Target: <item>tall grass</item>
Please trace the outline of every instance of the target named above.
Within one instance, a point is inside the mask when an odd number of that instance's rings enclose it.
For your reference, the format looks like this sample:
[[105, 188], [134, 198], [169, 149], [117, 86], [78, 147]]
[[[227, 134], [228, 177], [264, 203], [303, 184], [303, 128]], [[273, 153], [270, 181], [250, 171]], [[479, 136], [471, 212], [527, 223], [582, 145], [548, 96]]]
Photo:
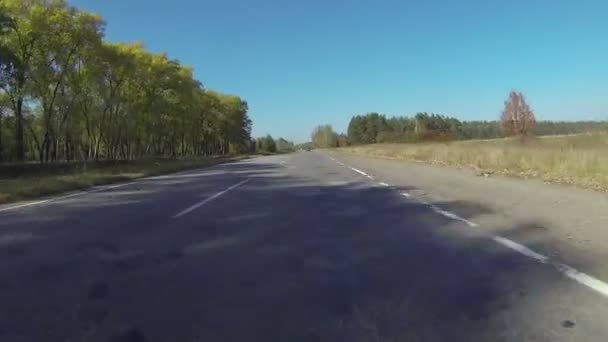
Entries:
[[445, 143], [393, 144], [381, 144], [350, 147], [341, 149], [346, 152], [386, 158], [426, 162], [435, 164], [473, 168], [484, 172], [529, 177], [537, 177], [549, 181], [576, 185], [595, 189], [608, 190], [608, 132], [576, 135], [521, 139], [512, 138], [506, 139], [461, 141]]

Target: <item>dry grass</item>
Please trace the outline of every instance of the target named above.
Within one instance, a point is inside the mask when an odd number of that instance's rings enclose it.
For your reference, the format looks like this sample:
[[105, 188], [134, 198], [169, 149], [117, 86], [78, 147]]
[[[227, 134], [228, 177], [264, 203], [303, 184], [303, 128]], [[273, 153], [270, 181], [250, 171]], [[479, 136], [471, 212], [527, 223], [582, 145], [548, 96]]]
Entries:
[[345, 152], [385, 158], [425, 162], [442, 165], [468, 167], [484, 172], [526, 177], [542, 178], [546, 181], [570, 184], [600, 190], [608, 190], [608, 133], [587, 134], [526, 139], [513, 139], [479, 140], [444, 143], [395, 144], [382, 144], [358, 146], [340, 149]]
[[0, 204], [29, 199], [95, 186], [132, 180], [143, 177], [171, 173], [189, 169], [207, 166], [223, 162], [240, 159], [245, 157], [230, 157], [228, 158], [207, 158], [172, 160], [145, 160], [133, 162], [99, 163], [100, 164], [90, 163], [86, 165], [82, 163], [47, 165], [25, 164], [20, 165], [0, 166]]

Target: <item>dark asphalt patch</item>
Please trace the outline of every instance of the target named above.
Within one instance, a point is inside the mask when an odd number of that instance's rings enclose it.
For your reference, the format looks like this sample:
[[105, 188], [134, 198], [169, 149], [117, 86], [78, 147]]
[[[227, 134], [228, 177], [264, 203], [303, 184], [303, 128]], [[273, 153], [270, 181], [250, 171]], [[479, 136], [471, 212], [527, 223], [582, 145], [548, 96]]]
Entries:
[[93, 300], [97, 300], [104, 299], [109, 293], [109, 288], [108, 284], [104, 281], [97, 281], [90, 285], [88, 295], [88, 299]]
[[57, 279], [57, 277], [61, 277], [71, 273], [77, 270], [79, 265], [77, 261], [73, 260], [60, 261], [62, 262], [43, 264], [36, 265], [33, 271], [33, 278], [43, 280], [53, 279]]
[[150, 342], [150, 340], [146, 337], [144, 333], [137, 329], [130, 329], [122, 333], [120, 333], [110, 338], [109, 342]]
[[565, 320], [561, 322], [561, 326], [565, 328], [573, 328], [575, 326], [575, 322], [569, 320]]
[[185, 253], [180, 249], [175, 249], [170, 251], [162, 258], [167, 261], [175, 261], [181, 259], [185, 256]]
[[10, 246], [3, 249], [3, 253], [8, 256], [11, 257], [20, 257], [32, 252], [30, 246], [22, 245], [16, 245], [14, 246]]
[[88, 323], [93, 327], [97, 327], [104, 323], [108, 317], [109, 313], [107, 309], [98, 307], [90, 306], [85, 306], [82, 310], [79, 315], [81, 320]]
[[126, 272], [124, 273], [136, 271], [150, 264], [154, 260], [151, 260], [141, 253], [136, 254], [121, 256], [111, 261], [111, 266], [112, 264], [113, 269], [119, 272]]
[[120, 249], [115, 245], [111, 243], [105, 243], [101, 245], [101, 250], [107, 253], [119, 253], [120, 251]]

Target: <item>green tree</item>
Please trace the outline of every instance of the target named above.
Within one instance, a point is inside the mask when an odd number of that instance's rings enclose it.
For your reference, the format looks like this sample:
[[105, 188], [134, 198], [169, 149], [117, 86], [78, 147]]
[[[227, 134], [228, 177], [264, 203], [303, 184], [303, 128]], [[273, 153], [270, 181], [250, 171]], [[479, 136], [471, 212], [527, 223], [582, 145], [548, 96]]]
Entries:
[[266, 151], [272, 153], [277, 152], [277, 147], [275, 141], [271, 135], [268, 135], [265, 137], [264, 144]]
[[339, 134], [337, 138], [337, 146], [340, 147], [346, 147], [350, 145], [348, 138], [348, 136], [344, 134]]
[[294, 146], [293, 142], [287, 140], [281, 137], [275, 140], [275, 142], [276, 148], [278, 152], [290, 152], [294, 150]]
[[273, 153], [277, 152], [277, 145], [274, 138], [270, 135], [267, 135], [264, 137], [257, 138], [256, 143], [256, 152], [267, 153]]
[[[5, 115], [6, 108], [9, 107], [8, 97], [4, 94], [0, 94], [0, 164], [4, 159], [4, 124], [3, 120]], [[0, 38], [0, 75], [4, 74], [6, 69], [11, 67], [13, 59], [11, 51], [8, 47], [4, 45], [4, 40]], [[3, 6], [0, 6], [0, 37], [5, 36], [10, 31], [11, 19]], [[4, 78], [0, 78], [0, 82], [4, 82]], [[4, 83], [0, 86], [4, 88]]]
[[333, 129], [331, 125], [322, 125], [315, 128], [311, 136], [312, 142], [315, 147], [320, 148], [329, 148], [338, 147], [338, 135]]
[[[104, 24], [101, 17], [79, 10], [62, 0], [3, 0], [0, 15], [0, 96], [6, 100], [0, 119], [0, 151], [11, 151], [12, 160], [37, 159], [43, 162], [74, 159], [91, 160], [137, 159], [146, 156], [170, 157], [235, 153], [251, 150], [251, 121], [248, 115], [248, 103], [238, 96], [221, 94], [205, 88], [193, 75], [193, 70], [162, 53], [149, 53], [141, 43], [124, 44], [103, 42]], [[3, 148], [8, 126], [13, 133], [9, 134], [10, 148]]]
[[365, 130], [365, 118], [357, 115], [352, 118], [349, 123], [347, 132], [350, 142], [354, 144], [361, 144], [365, 143], [365, 136], [364, 138]]
[[81, 61], [79, 57], [85, 50], [94, 49], [101, 43], [102, 29], [102, 21], [100, 17], [79, 11], [72, 7], [67, 6], [63, 1], [52, 2], [40, 13], [36, 12], [34, 16], [44, 16], [36, 19], [37, 30], [47, 33], [34, 44], [32, 62], [29, 74], [29, 81], [31, 85], [31, 95], [37, 102], [41, 115], [39, 128], [42, 136], [38, 136], [31, 128], [32, 136], [37, 147], [40, 160], [48, 161], [57, 159], [59, 140], [71, 119], [69, 116], [72, 112], [73, 101], [61, 101], [67, 99], [69, 90], [65, 86], [67, 81]]
[[3, 66], [0, 84], [3, 90], [8, 97], [11, 105], [11, 109], [15, 117], [15, 141], [16, 159], [20, 161], [25, 160], [24, 131], [24, 105], [28, 95], [29, 73], [33, 65], [34, 51], [45, 35], [45, 23], [48, 17], [47, 7], [42, 0], [30, 2], [19, 0], [4, 0], [2, 4], [8, 19], [9, 32], [0, 36], [0, 44], [5, 51], [10, 51], [11, 60], [5, 60], [5, 65]]

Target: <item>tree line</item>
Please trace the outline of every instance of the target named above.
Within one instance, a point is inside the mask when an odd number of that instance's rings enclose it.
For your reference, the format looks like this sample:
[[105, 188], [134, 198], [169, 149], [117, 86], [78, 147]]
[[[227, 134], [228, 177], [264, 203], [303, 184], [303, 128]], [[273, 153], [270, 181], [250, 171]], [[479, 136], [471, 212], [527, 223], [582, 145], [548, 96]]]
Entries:
[[352, 116], [347, 129], [347, 135], [337, 134], [330, 125], [319, 126], [313, 131], [312, 142], [317, 147], [337, 147], [362, 144], [387, 143], [402, 143], [422, 141], [439, 141], [481, 139], [492, 139], [515, 135], [534, 135], [538, 136], [572, 134], [608, 130], [608, 122], [602, 121], [579, 121], [575, 122], [557, 121], [536, 121], [534, 114], [521, 92], [510, 92], [499, 120], [491, 121], [465, 121], [446, 115], [422, 112], [411, 116], [400, 116], [388, 117], [384, 114], [374, 113]]
[[279, 152], [283, 153], [287, 152], [291, 152], [295, 150], [295, 144], [281, 137], [275, 140], [271, 135], [266, 135], [268, 136], [258, 138], [252, 141], [252, 152], [263, 153], [272, 153]]
[[193, 69], [162, 53], [148, 52], [141, 43], [113, 43], [104, 40], [104, 20], [98, 15], [86, 12], [69, 5], [64, 0], [3, 0], [0, 5], [0, 161], [18, 161], [36, 160], [42, 163], [66, 160], [131, 160], [144, 157], [176, 157], [235, 153], [251, 150], [251, 122], [249, 118], [247, 102], [237, 96], [221, 94], [204, 88], [201, 82], [194, 78]]
[[311, 142], [314, 147], [324, 148], [341, 147], [349, 145], [348, 138], [346, 135], [336, 133], [331, 125], [321, 125], [316, 127], [311, 135]]
[[[413, 117], [388, 117], [375, 113], [365, 115], [356, 116], [350, 121], [348, 132], [348, 144], [393, 143], [425, 141], [437, 141], [483, 139], [495, 139], [514, 135], [507, 132], [502, 128], [503, 124], [501, 121], [461, 121], [453, 117], [437, 114], [420, 113]], [[559, 121], [537, 121], [529, 130], [527, 134], [538, 136], [573, 134], [600, 131], [608, 131], [608, 122], [598, 121], [579, 121], [575, 122]]]

